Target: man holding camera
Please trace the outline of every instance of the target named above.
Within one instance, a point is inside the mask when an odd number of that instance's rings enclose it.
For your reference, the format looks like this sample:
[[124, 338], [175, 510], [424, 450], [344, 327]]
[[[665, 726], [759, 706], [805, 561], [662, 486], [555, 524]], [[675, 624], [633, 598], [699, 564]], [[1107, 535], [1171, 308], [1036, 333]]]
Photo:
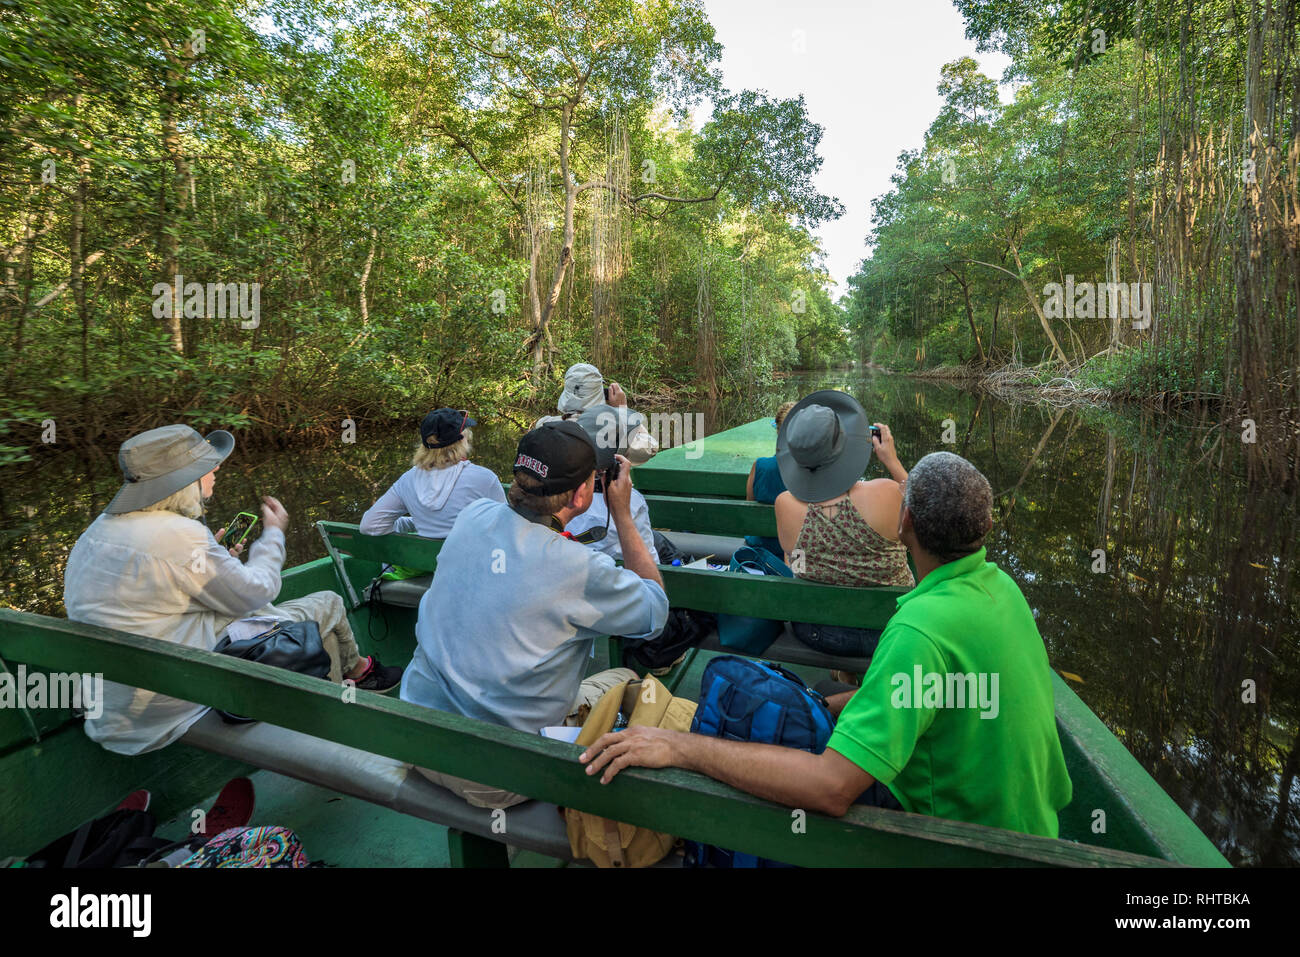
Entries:
[[[668, 601], [656, 563], [637, 530], [629, 504], [632, 490], [628, 459], [617, 455], [618, 477], [605, 485], [605, 498], [620, 544], [624, 565], [566, 535], [565, 526], [591, 506], [597, 474], [597, 449], [589, 434], [573, 421], [560, 421], [538, 427], [521, 437], [506, 504], [483, 498], [463, 508], [439, 553], [437, 573], [419, 608], [416, 632], [418, 647], [401, 683], [402, 700], [534, 733], [548, 726], [581, 723], [580, 706], [594, 703], [607, 688], [636, 676], [627, 669], [612, 669], [582, 680], [597, 637], [610, 634], [645, 640], [659, 635], [668, 616]], [[507, 807], [526, 797], [419, 767], [426, 776], [480, 807]]]
[[575, 419], [597, 406], [617, 414], [620, 439], [620, 451], [635, 465], [643, 464], [659, 451], [658, 442], [647, 429], [644, 416], [629, 409], [626, 393], [616, 381], [605, 386], [603, 376], [595, 366], [587, 363], [578, 363], [569, 367], [565, 374], [564, 389], [557, 403], [558, 416], [546, 416], [538, 419], [533, 428], [554, 422]]
[[[582, 515], [576, 516], [566, 525], [566, 529], [576, 540], [608, 555], [619, 562], [623, 557], [618, 536], [611, 531], [611, 515], [606, 500], [604, 487], [608, 476], [617, 477], [620, 468], [618, 457], [628, 455], [628, 434], [617, 408], [600, 404], [588, 408], [574, 421], [585, 430], [597, 447], [597, 474], [592, 504]], [[660, 560], [651, 526], [647, 501], [639, 490], [631, 488], [630, 508], [635, 526], [653, 561], [657, 564]]]

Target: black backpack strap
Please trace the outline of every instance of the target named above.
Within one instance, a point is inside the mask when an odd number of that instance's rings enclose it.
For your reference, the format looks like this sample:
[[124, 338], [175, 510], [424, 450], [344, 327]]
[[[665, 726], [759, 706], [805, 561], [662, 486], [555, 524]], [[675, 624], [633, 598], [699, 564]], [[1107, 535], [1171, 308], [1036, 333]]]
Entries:
[[73, 835], [73, 839], [62, 865], [63, 869], [76, 868], [80, 862], [92, 829], [96, 821], [92, 820], [82, 824]]

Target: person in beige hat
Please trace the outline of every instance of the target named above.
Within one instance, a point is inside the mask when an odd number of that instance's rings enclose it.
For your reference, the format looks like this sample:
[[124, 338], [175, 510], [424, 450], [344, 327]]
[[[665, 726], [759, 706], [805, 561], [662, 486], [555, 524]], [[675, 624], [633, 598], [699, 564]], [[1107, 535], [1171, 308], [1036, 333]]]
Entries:
[[[234, 437], [226, 431], [214, 431], [205, 438], [188, 425], [170, 425], [130, 437], [119, 449], [119, 464], [126, 480], [119, 492], [78, 540], [68, 558], [63, 596], [69, 619], [212, 651], [231, 623], [252, 616], [294, 621], [317, 621], [331, 664], [330, 679], [338, 684], [345, 676], [366, 690], [388, 691], [400, 683], [401, 669], [383, 667], [377, 659], [360, 657], [340, 595], [325, 590], [277, 605], [270, 604], [279, 592], [288, 516], [280, 501], [265, 495], [260, 506], [264, 531], [250, 547], [247, 562], [239, 561], [244, 546], [226, 549], [202, 521], [205, 501], [214, 493], [217, 469], [234, 448]], [[180, 738], [209, 708], [142, 689], [105, 681], [103, 714], [86, 722], [86, 734], [110, 751], [130, 755], [156, 750]]]
[[643, 464], [659, 451], [659, 444], [646, 428], [643, 416], [627, 408], [627, 396], [616, 381], [605, 390], [603, 377], [596, 367], [588, 363], [577, 363], [566, 370], [563, 390], [556, 406], [561, 415], [540, 417], [532, 428], [551, 422], [576, 419], [588, 410], [598, 406], [615, 410], [619, 416], [619, 454], [623, 454], [633, 466]]

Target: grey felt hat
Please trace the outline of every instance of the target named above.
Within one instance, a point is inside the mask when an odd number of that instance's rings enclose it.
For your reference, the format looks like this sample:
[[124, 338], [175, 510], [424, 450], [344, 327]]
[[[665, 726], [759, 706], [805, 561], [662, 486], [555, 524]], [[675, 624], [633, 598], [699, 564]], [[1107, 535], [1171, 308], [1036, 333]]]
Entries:
[[776, 457], [781, 477], [792, 494], [801, 501], [810, 503], [826, 501], [848, 491], [862, 476], [872, 454], [870, 424], [862, 407], [852, 396], [840, 391], [824, 390], [805, 396], [787, 415], [778, 431]]
[[104, 511], [111, 514], [119, 514], [140, 509], [159, 502], [196, 481], [219, 466], [234, 448], [234, 436], [223, 430], [214, 431], [205, 438], [190, 426], [177, 424], [154, 429], [129, 438], [120, 446], [118, 462], [127, 481]]

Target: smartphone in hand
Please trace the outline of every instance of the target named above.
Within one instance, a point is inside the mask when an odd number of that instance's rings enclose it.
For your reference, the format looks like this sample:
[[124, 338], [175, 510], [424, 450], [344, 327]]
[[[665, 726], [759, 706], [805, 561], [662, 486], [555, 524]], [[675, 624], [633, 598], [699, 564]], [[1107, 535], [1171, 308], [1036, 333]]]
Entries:
[[259, 516], [253, 513], [244, 511], [240, 513], [225, 526], [226, 531], [221, 543], [224, 547], [231, 548], [243, 543], [259, 520]]

